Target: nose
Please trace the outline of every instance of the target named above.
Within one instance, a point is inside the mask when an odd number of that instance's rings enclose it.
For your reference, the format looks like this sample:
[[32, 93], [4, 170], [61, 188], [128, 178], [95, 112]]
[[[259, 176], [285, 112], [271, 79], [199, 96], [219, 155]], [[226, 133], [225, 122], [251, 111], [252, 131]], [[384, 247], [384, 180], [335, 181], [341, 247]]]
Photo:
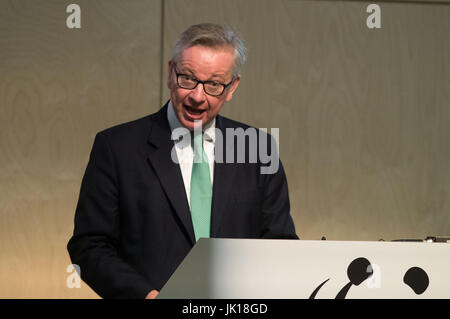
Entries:
[[204, 92], [204, 88], [202, 83], [198, 83], [197, 87], [191, 91], [189, 95], [191, 99], [198, 103], [202, 102], [204, 101], [206, 97], [206, 93]]

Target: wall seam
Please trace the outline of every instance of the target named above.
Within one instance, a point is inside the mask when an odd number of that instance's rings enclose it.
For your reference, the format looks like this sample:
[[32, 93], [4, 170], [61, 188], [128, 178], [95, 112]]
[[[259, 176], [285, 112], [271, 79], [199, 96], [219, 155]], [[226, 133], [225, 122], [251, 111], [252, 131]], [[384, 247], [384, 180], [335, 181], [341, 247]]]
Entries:
[[159, 98], [160, 106], [164, 103], [163, 100], [163, 93], [164, 89], [163, 85], [164, 81], [163, 77], [164, 73], [164, 48], [165, 38], [164, 40], [165, 32], [165, 0], [161, 0], [161, 12], [160, 39], [160, 81], [159, 94]]

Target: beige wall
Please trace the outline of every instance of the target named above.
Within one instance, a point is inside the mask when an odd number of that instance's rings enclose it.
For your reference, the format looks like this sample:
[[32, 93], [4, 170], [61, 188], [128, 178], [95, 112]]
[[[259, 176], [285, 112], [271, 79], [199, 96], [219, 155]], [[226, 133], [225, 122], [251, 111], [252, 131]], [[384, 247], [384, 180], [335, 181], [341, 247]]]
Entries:
[[[450, 62], [450, 7], [449, 2], [393, 3], [381, 2], [382, 29], [369, 31], [365, 23], [367, 2], [344, 1], [204, 0], [186, 1], [174, 0], [134, 1], [90, 0], [67, 1], [47, 0], [0, 0], [0, 283], [0, 297], [87, 298], [97, 296], [82, 282], [82, 289], [67, 289], [65, 268], [71, 263], [65, 248], [73, 230], [73, 217], [81, 180], [95, 133], [104, 128], [145, 115], [156, 110], [169, 96], [165, 88], [167, 63], [176, 36], [192, 23], [207, 21], [229, 24], [241, 32], [250, 51], [240, 86], [233, 100], [223, 109], [223, 114], [258, 127], [280, 128], [280, 152], [288, 177], [293, 215], [298, 233], [302, 239], [319, 239], [324, 235], [333, 240], [370, 240], [404, 238], [423, 238], [428, 235], [450, 235]], [[82, 29], [70, 31], [66, 26], [66, 5], [78, 2], [82, 11]]]

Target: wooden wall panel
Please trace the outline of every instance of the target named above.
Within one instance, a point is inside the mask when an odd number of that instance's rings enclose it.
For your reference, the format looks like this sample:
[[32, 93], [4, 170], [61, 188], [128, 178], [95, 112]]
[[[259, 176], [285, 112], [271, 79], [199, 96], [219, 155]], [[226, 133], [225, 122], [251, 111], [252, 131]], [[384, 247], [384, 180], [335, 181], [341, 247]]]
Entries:
[[[335, 240], [373, 240], [406, 237], [422, 238], [428, 235], [450, 235], [450, 142], [450, 76], [449, 5], [441, 1], [422, 3], [414, 1], [382, 2], [382, 29], [370, 30], [365, 26], [367, 1], [233, 0], [135, 0], [131, 1], [107, 0], [60, 1], [56, 0], [2, 0], [0, 4], [0, 268], [0, 298], [96, 298], [95, 294], [82, 282], [82, 289], [68, 289], [66, 268], [70, 261], [65, 247], [73, 229], [73, 218], [81, 180], [95, 133], [101, 129], [154, 112], [169, 96], [166, 88], [167, 64], [176, 36], [191, 24], [207, 21], [229, 24], [241, 32], [250, 51], [240, 87], [222, 114], [258, 127], [280, 128], [280, 152], [288, 177], [293, 215], [298, 233], [304, 239], [318, 239], [323, 235]], [[66, 28], [66, 5], [77, 2], [82, 8], [82, 29], [73, 31]]]
[[248, 63], [244, 69], [241, 84], [229, 105], [224, 107], [223, 114], [258, 127], [280, 128], [280, 154], [287, 171], [293, 214], [298, 233], [304, 239], [320, 239], [322, 235], [335, 240], [369, 240], [405, 238], [424, 238], [428, 235], [450, 235], [450, 168], [447, 163], [450, 156], [449, 66], [450, 42], [448, 38], [450, 6], [445, 4], [401, 3], [381, 2], [382, 29], [367, 29], [367, 2], [347, 1], [183, 1], [167, 0], [165, 10], [165, 55], [167, 60], [177, 35], [190, 24], [206, 21], [228, 24], [242, 33], [249, 49]]
[[161, 0], [148, 1], [136, 0], [128, 2], [115, 0], [75, 1], [81, 8], [81, 29], [67, 29], [66, 24], [66, 8], [72, 1], [42, 0], [2, 1], [0, 6], [0, 240], [0, 298], [97, 297], [83, 282], [81, 289], [67, 289], [66, 284], [66, 267], [71, 263], [65, 246], [73, 231], [73, 219], [81, 181], [95, 133], [110, 126], [146, 115], [159, 108], [160, 95], [161, 23]]

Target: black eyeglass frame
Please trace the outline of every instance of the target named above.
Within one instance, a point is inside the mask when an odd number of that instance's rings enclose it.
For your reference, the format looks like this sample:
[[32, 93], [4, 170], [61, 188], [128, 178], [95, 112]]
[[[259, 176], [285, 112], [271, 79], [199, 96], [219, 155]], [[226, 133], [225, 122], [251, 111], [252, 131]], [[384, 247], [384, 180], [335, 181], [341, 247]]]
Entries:
[[[190, 75], [182, 73], [178, 73], [176, 69], [177, 69], [176, 64], [177, 63], [173, 62], [173, 70], [176, 76], [176, 81], [178, 86], [181, 88], [189, 90], [194, 90], [198, 85], [200, 82], [203, 86], [203, 91], [207, 94], [211, 96], [216, 96], [214, 97], [220, 96], [224, 93], [227, 88], [228, 87], [235, 81], [236, 77], [233, 77], [231, 81], [227, 84], [219, 83], [221, 82], [209, 81], [202, 81]], [[212, 94], [208, 92], [205, 88], [205, 84], [209, 84], [208, 83], [218, 84], [222, 86], [224, 88], [223, 89], [220, 94]], [[180, 85], [179, 80], [180, 75], [181, 76], [185, 76], [191, 78], [196, 82], [195, 86], [191, 88], [184, 87]]]

